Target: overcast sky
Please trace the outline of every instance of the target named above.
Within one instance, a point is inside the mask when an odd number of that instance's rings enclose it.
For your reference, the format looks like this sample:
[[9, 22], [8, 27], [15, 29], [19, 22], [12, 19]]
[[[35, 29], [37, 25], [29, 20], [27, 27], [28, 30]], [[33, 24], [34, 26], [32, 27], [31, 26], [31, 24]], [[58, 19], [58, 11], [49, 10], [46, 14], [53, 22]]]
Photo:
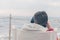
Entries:
[[17, 15], [15, 16], [33, 16], [35, 12], [40, 11], [47, 11], [45, 12], [49, 15], [47, 16], [55, 17], [60, 16], [60, 0], [0, 0], [0, 16], [6, 16], [10, 14], [10, 12], [13, 16]]

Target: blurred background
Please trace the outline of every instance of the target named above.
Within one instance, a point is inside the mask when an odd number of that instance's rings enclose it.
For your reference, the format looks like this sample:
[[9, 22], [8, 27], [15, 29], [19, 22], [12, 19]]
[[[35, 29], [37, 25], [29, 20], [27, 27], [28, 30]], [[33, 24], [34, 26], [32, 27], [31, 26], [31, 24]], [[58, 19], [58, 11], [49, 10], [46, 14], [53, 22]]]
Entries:
[[40, 11], [46, 11], [46, 13], [47, 13], [49, 17], [50, 25], [55, 28], [55, 29], [58, 33], [59, 36], [60, 34], [60, 0], [0, 0], [0, 40], [6, 40], [4, 39], [8, 40], [7, 37], [8, 39], [9, 27], [9, 16], [11, 13], [12, 17], [11, 15], [12, 19], [10, 20], [12, 20], [11, 24], [15, 26], [15, 27], [20, 29], [22, 26], [23, 25], [26, 23], [29, 23], [31, 19], [35, 12]]

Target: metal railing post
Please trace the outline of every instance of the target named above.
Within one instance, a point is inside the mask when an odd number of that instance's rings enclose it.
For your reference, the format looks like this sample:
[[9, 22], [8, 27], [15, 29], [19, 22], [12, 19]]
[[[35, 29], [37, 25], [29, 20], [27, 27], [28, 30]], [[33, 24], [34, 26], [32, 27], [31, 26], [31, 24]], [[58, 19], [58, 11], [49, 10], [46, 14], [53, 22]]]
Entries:
[[9, 40], [11, 40], [11, 18], [12, 18], [10, 13], [9, 22]]

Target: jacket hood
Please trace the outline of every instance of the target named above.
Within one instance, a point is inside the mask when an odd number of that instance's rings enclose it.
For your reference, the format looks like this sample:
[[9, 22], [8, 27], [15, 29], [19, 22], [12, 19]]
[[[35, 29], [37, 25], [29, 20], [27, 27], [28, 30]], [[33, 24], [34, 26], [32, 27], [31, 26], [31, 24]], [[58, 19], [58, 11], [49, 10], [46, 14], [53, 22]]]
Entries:
[[45, 30], [47, 29], [42, 26], [34, 23], [29, 23], [31, 24], [27, 24], [23, 25], [22, 29], [21, 27], [22, 30], [31, 31], [47, 31]]

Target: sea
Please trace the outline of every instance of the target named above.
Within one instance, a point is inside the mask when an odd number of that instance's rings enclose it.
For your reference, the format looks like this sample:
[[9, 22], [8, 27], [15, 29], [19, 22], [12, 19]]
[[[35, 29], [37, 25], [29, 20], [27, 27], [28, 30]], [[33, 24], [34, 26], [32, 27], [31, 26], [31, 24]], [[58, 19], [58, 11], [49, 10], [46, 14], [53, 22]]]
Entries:
[[[10, 17], [8, 16], [3, 16], [5, 17], [0, 17], [0, 40], [10, 40], [8, 39], [9, 37], [9, 33], [10, 21]], [[20, 29], [24, 24], [26, 24], [30, 23], [30, 21], [32, 17], [30, 16], [12, 16], [11, 19], [11, 27], [14, 27], [12, 26], [13, 24], [16, 28]], [[60, 17], [49, 17], [48, 19], [51, 26], [57, 30], [58, 35], [60, 35], [59, 32], [60, 34]], [[11, 36], [11, 40], [13, 39]]]

